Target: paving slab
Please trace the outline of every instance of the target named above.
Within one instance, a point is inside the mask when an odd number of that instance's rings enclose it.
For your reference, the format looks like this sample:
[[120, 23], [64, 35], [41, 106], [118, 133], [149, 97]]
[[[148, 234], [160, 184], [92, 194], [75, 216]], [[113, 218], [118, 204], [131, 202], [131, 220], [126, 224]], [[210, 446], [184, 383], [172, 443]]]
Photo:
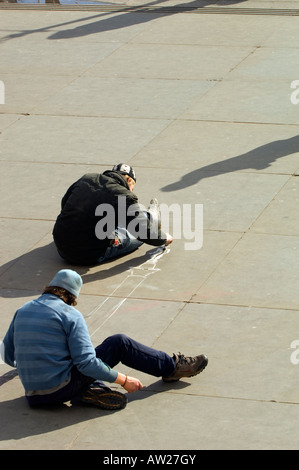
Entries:
[[[291, 83], [297, 77], [295, 68], [293, 74], [289, 79], [271, 80], [267, 79], [256, 81], [252, 81], [247, 78], [240, 80], [228, 80], [220, 82], [215, 87], [212, 94], [206, 94], [189, 107], [181, 116], [183, 119], [228, 121], [232, 122], [237, 121], [242, 122], [286, 124], [298, 124], [298, 110], [295, 105], [291, 103]], [[258, 106], [262, 100], [263, 107]]]
[[17, 115], [9, 115], [1, 114], [0, 117], [0, 131], [2, 134], [2, 131], [11, 125], [11, 124], [19, 119], [19, 116]]
[[[70, 173], [68, 164], [62, 162], [58, 165], [52, 165], [47, 163], [26, 161], [22, 162], [2, 161], [0, 165], [7, 178], [1, 188], [2, 205], [1, 216], [20, 219], [50, 220], [55, 221], [61, 207], [61, 199], [70, 185], [84, 174], [90, 172], [90, 167], [87, 165], [81, 165], [75, 166]], [[105, 167], [98, 166], [96, 171], [103, 171]], [[26, 186], [32, 190], [24, 192], [24, 187]], [[14, 187], [13, 192], [7, 189]], [[40, 203], [42, 197], [44, 204]], [[47, 207], [46, 211], [44, 203]]]
[[275, 47], [268, 46], [257, 49], [233, 70], [230, 73], [230, 79], [234, 80], [247, 81], [249, 78], [252, 83], [256, 80], [268, 80], [268, 76], [275, 76], [276, 80], [289, 80], [290, 84], [295, 79], [298, 66], [298, 61], [297, 48]]
[[[280, 24], [273, 30], [271, 35], [265, 40], [264, 47], [275, 47], [282, 48], [286, 47], [290, 50], [293, 47], [297, 47], [296, 41], [294, 41], [294, 35], [293, 35], [296, 30], [296, 26], [297, 22], [295, 17], [287, 17], [289, 18], [284, 18], [282, 22], [280, 20]], [[284, 34], [281, 34], [283, 30], [284, 30]]]
[[1, 79], [5, 86], [5, 103], [1, 105], [1, 112], [7, 113], [8, 115], [15, 114], [25, 115], [29, 114], [37, 104], [43, 102], [46, 98], [50, 98], [57, 93], [57, 90], [64, 87], [73, 80], [71, 77], [62, 75], [54, 76], [50, 80], [44, 75], [33, 75], [23, 72], [22, 75], [21, 85], [16, 79], [17, 75], [9, 71], [5, 73], [1, 73]]
[[[126, 433], [126, 448], [135, 450], [140, 442], [146, 442], [147, 449], [156, 449], [163, 450], [173, 448], [180, 450], [190, 449], [189, 456], [196, 447], [205, 450], [223, 449], [223, 444], [228, 449], [270, 449], [282, 447], [290, 449], [296, 449], [298, 445], [295, 426], [288, 425], [289, 420], [293, 423], [292, 408], [289, 404], [284, 406], [270, 402], [264, 405], [258, 402], [235, 401], [232, 412], [230, 400], [201, 397], [176, 395], [175, 393], [156, 394], [141, 400], [130, 403], [130, 410], [127, 417], [131, 425], [128, 431], [124, 422], [120, 427], [116, 418], [111, 418], [107, 429], [107, 418], [106, 416], [100, 425], [99, 420], [90, 421], [86, 430], [80, 434], [73, 446], [77, 449], [89, 449], [102, 448], [98, 435], [103, 424], [107, 430], [107, 445], [106, 449], [115, 449], [115, 439], [121, 440]], [[178, 418], [185, 431], [183, 436], [177, 431]], [[194, 409], [198, 409], [198, 419], [194, 418]], [[176, 411], [172, 413], [167, 412], [170, 408]], [[299, 413], [295, 410], [294, 418]], [[157, 424], [157, 414], [160, 416]], [[282, 424], [278, 425], [281, 420]]]
[[[224, 14], [213, 15], [212, 22], [213, 26], [211, 29], [211, 24], [206, 15], [178, 14], [168, 15], [167, 19], [162, 17], [159, 21], [154, 21], [135, 38], [132, 38], [131, 43], [172, 44], [182, 45], [184, 44], [205, 46], [209, 48], [216, 45], [238, 47], [241, 45], [244, 47], [248, 46], [257, 47], [265, 43], [268, 39], [272, 38], [273, 30], [279, 27], [281, 23], [281, 18], [272, 18], [270, 22], [266, 22], [262, 16], [233, 16]], [[233, 35], [227, 26], [227, 21], [235, 33]], [[293, 23], [295, 28], [296, 18], [290, 18], [295, 21]]]
[[213, 86], [213, 82], [199, 81], [195, 80], [191, 81], [187, 80], [145, 79], [144, 80], [124, 78], [100, 78], [83, 76], [79, 78], [49, 100], [45, 100], [42, 104], [36, 106], [35, 113], [44, 114], [90, 116], [140, 118], [145, 117], [153, 119], [174, 119], [184, 111], [193, 100]]
[[[168, 120], [133, 119], [119, 118], [101, 118], [94, 117], [29, 115], [21, 117], [13, 127], [3, 130], [1, 137], [1, 156], [7, 161], [14, 161], [74, 164], [79, 164], [83, 162], [87, 165], [92, 165], [89, 171], [98, 171], [98, 164], [105, 162], [110, 167], [114, 161], [118, 161], [120, 157], [127, 161], [160, 133], [169, 124]], [[61, 187], [60, 193], [67, 189], [65, 182]], [[88, 171], [87, 167], [82, 167], [82, 172]], [[71, 174], [76, 170], [71, 166]], [[16, 146], [22, 150], [16, 152]], [[118, 139], [113, 138], [117, 132]]]
[[[102, 44], [100, 49], [97, 43], [93, 42], [89, 45], [87, 50], [86, 44], [78, 42], [77, 46], [75, 47], [66, 41], [47, 41], [45, 34], [38, 34], [38, 35], [23, 37], [10, 41], [4, 42], [1, 47], [1, 57], [0, 74], [5, 73], [8, 69], [11, 73], [24, 74], [28, 73], [28, 61], [30, 61], [30, 74], [37, 76], [44, 75], [47, 82], [50, 76], [59, 76], [80, 75], [87, 69], [100, 61], [106, 56], [111, 54], [113, 50], [119, 47], [119, 43], [108, 43]], [[41, 56], [40, 52], [40, 41], [45, 41], [47, 46]]]
[[[296, 367], [291, 360], [292, 350], [291, 345], [294, 339], [293, 327], [298, 313], [290, 310], [269, 309], [226, 305], [189, 303], [176, 315], [176, 321], [171, 324], [163, 336], [155, 343], [157, 348], [177, 351], [181, 342], [187, 345], [187, 354], [191, 353], [199, 347], [201, 351], [207, 354], [209, 358], [209, 366], [196, 380], [188, 379], [183, 381], [189, 384], [189, 391], [194, 394], [218, 397], [229, 397], [237, 399], [297, 403], [299, 399], [299, 394], [296, 390]], [[150, 389], [163, 390], [163, 384], [159, 383], [154, 384], [144, 376], [145, 384], [150, 385]], [[175, 393], [185, 393], [184, 388], [178, 388]]]
[[297, 271], [298, 236], [282, 236], [274, 234], [247, 233], [214, 274], [199, 290], [194, 300], [206, 302], [214, 302], [222, 304], [258, 306], [264, 307], [297, 309], [298, 301], [298, 292], [296, 287], [298, 282]]
[[[0, 281], [1, 305], [0, 332], [3, 337], [17, 308], [37, 296], [59, 268], [71, 267], [58, 256], [51, 234], [62, 197], [69, 185], [86, 172], [100, 172], [123, 160], [131, 164], [137, 172], [136, 194], [145, 206], [154, 195], [166, 206], [181, 210], [172, 220], [162, 219], [176, 235], [174, 243], [165, 252], [145, 245], [127, 257], [100, 266], [75, 268], [84, 280], [78, 307], [84, 316], [95, 346], [110, 334], [123, 332], [157, 349], [191, 355], [205, 352], [209, 358], [208, 368], [197, 377], [170, 384], [120, 365], [119, 370], [141, 378], [144, 390], [129, 396], [129, 406], [116, 414], [67, 404], [52, 411], [28, 409], [19, 379], [10, 366], [0, 363], [1, 413], [0, 449], [95, 450], [126, 450], [281, 449], [298, 449], [297, 335], [298, 311], [298, 126], [299, 106], [292, 99], [292, 82], [299, 80], [297, 63], [299, 2], [278, 0], [166, 1], [117, 0], [103, 6], [0, 4], [0, 80], [5, 84], [5, 103], [0, 104], [0, 162], [2, 175], [0, 219], [2, 243]], [[185, 249], [189, 234], [200, 243], [197, 250]], [[191, 216], [183, 221], [183, 205], [192, 209]], [[203, 225], [195, 207], [203, 205]]]
[[299, 198], [298, 197], [298, 186], [299, 182], [297, 177], [293, 177], [288, 180], [286, 184], [268, 206], [267, 208], [254, 223], [251, 229], [255, 232], [273, 233], [283, 235], [298, 236], [298, 216], [297, 218]]
[[6, 218], [2, 217], [0, 221], [0, 225], [1, 239], [3, 244], [1, 248], [1, 262], [3, 263], [0, 269], [0, 272], [3, 273], [11, 267], [21, 257], [37, 243], [47, 234], [52, 231], [52, 222], [32, 220], [25, 220], [14, 218]]
[[[180, 45], [176, 44], [141, 44], [139, 43], [126, 45], [107, 58], [104, 63], [99, 63], [86, 72], [86, 76], [109, 77], [129, 77], [134, 78], [137, 73], [140, 78], [156, 79], [181, 80], [187, 79], [190, 80], [216, 80], [220, 79], [224, 76], [237, 64], [251, 53], [252, 48], [246, 47], [234, 47], [233, 50], [229, 47], [224, 46], [220, 49], [216, 46], [210, 46], [207, 58], [206, 47], [201, 45], [196, 46], [184, 44]], [[215, 63], [217, 63], [217, 72], [215, 75]], [[128, 63], [132, 64], [130, 68], [126, 67]]]

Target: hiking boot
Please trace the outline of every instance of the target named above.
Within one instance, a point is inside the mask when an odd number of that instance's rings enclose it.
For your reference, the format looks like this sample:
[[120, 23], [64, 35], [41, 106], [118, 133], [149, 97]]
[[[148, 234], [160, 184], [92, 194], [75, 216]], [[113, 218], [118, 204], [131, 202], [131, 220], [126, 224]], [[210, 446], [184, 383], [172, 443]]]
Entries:
[[148, 208], [148, 212], [152, 215], [153, 221], [157, 221], [157, 224], [158, 230], [161, 230], [161, 215], [158, 200], [155, 198], [154, 198], [150, 200], [150, 204]]
[[178, 380], [183, 377], [190, 377], [194, 376], [198, 374], [204, 370], [208, 363], [208, 358], [203, 354], [193, 357], [186, 357], [180, 353], [175, 355], [174, 353], [173, 358], [176, 364], [176, 368], [172, 374], [166, 377], [162, 377], [163, 382], [173, 382]]
[[92, 405], [102, 409], [109, 410], [117, 410], [125, 408], [127, 403], [127, 399], [125, 395], [119, 392], [108, 389], [102, 388], [88, 388], [81, 394], [80, 401], [86, 404]]

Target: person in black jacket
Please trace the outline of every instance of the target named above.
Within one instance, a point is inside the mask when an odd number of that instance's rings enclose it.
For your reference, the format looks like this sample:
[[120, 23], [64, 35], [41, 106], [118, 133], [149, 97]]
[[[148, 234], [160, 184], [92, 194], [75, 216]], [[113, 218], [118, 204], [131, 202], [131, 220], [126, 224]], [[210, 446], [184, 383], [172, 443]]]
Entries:
[[138, 203], [138, 198], [133, 192], [136, 181], [135, 171], [128, 164], [120, 163], [102, 174], [94, 173], [86, 174], [70, 186], [61, 202], [61, 211], [56, 220], [53, 231], [53, 237], [59, 255], [72, 264], [81, 265], [94, 265], [115, 257], [121, 256], [135, 250], [143, 243], [155, 246], [169, 245], [173, 240], [172, 236], [162, 231], [158, 217], [159, 211], [157, 201], [152, 199], [149, 212]]

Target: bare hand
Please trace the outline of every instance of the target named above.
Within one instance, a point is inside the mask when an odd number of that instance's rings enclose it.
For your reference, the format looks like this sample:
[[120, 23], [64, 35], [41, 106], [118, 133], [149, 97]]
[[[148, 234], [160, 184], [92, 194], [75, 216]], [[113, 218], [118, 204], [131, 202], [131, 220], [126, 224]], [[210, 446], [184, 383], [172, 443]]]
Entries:
[[123, 386], [124, 389], [129, 393], [135, 392], [142, 389], [143, 387], [142, 383], [136, 378], [128, 376], [127, 375], [125, 384]]
[[173, 238], [170, 234], [166, 234], [167, 238], [166, 241], [165, 246], [167, 246], [173, 242]]

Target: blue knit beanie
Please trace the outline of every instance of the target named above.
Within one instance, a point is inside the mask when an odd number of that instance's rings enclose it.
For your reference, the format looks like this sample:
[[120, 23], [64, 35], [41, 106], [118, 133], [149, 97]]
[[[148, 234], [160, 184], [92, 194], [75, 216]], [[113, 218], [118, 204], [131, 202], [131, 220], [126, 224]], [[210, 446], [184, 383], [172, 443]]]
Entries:
[[78, 298], [83, 282], [81, 276], [76, 272], [72, 270], [68, 269], [64, 269], [59, 271], [58, 271], [54, 277], [49, 285], [52, 286], [60, 287], [65, 289], [72, 294], [77, 298]]

